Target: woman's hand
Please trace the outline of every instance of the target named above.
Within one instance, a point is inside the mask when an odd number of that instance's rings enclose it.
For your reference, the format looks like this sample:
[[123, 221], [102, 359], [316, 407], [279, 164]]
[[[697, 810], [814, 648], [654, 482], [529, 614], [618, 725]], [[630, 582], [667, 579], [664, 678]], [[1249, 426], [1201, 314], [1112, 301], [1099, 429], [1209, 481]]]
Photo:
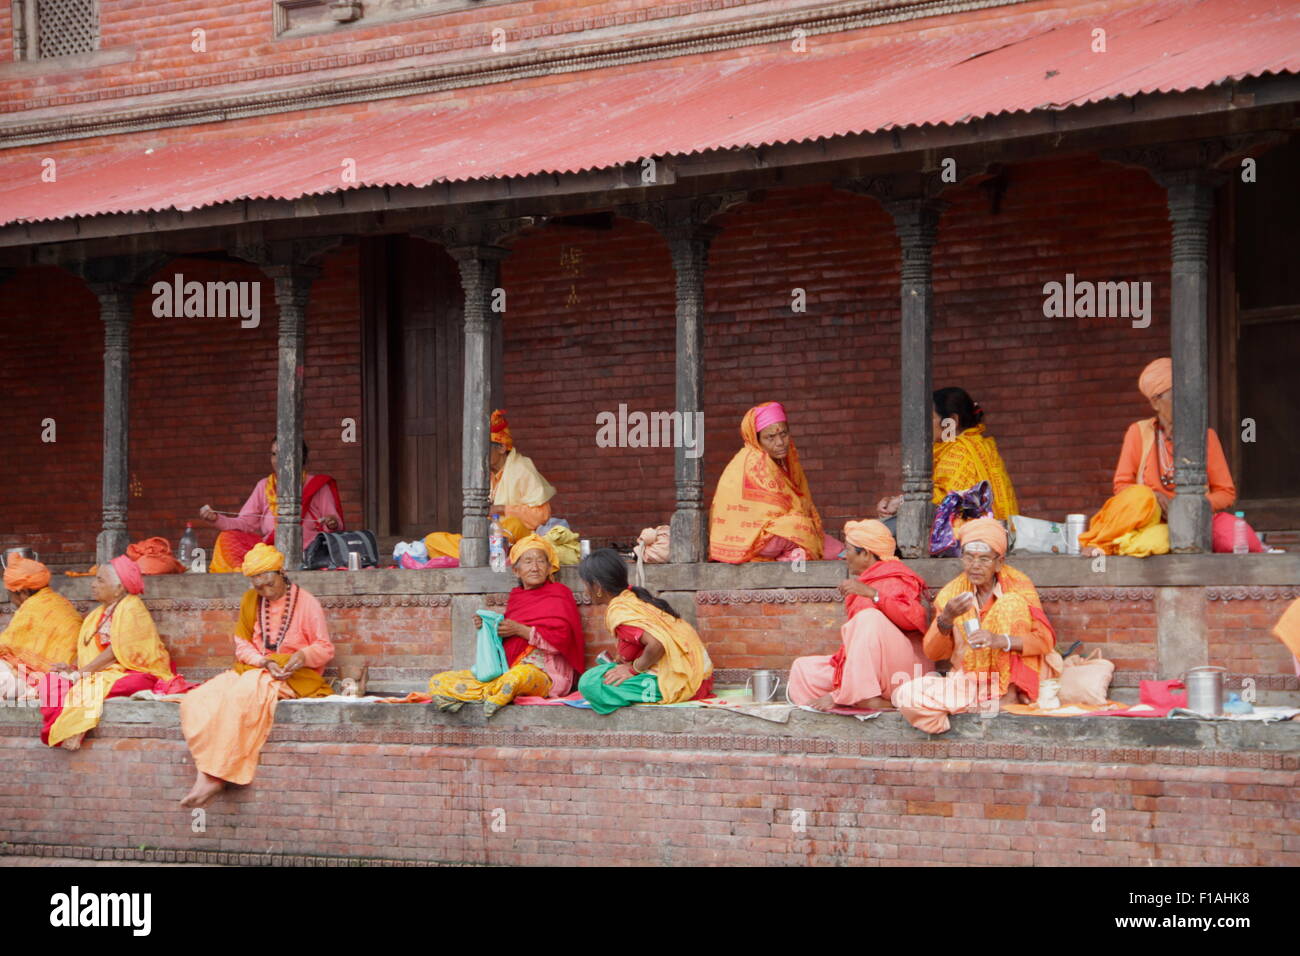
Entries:
[[629, 664], [619, 664], [606, 672], [603, 679], [603, 683], [610, 686], [619, 686], [625, 681], [634, 676], [634, 672]]
[[878, 591], [855, 578], [849, 578], [839, 582], [838, 588], [842, 596], [847, 596], [851, 594], [865, 597], [869, 599], [874, 599]]
[[950, 631], [956, 618], [965, 613], [976, 609], [975, 596], [970, 592], [962, 592], [953, 598], [939, 613], [937, 617], [937, 623], [941, 630]]
[[506, 637], [516, 637], [526, 639], [530, 636], [531, 628], [518, 622], [508, 619], [504, 619], [498, 624], [497, 631], [499, 636]]
[[199, 509], [199, 517], [204, 521], [210, 524], [215, 524], [218, 519], [218, 515], [210, 506], [206, 504]]
[[982, 628], [967, 637], [967, 642], [971, 648], [977, 650], [992, 647], [996, 644], [1001, 648], [1005, 648], [1005, 640]]
[[877, 505], [877, 512], [878, 518], [883, 519], [894, 516], [897, 512], [903, 501], [903, 495], [881, 497]]
[[326, 515], [319, 521], [320, 525], [330, 532], [334, 532], [338, 530], [340, 526], [338, 521], [333, 515]]

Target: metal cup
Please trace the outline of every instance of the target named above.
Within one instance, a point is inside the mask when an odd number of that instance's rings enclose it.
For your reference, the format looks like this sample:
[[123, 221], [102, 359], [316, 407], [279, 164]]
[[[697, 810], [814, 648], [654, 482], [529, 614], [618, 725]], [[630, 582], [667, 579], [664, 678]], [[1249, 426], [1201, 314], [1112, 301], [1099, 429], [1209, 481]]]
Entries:
[[781, 678], [776, 673], [770, 670], [758, 670], [753, 673], [746, 683], [746, 688], [755, 703], [767, 703], [774, 699], [779, 688]]
[[32, 549], [27, 547], [12, 547], [4, 550], [2, 559], [0, 557], [0, 566], [6, 569], [10, 560], [15, 557], [21, 557], [36, 561], [40, 560], [38, 553]]
[[348, 571], [357, 571], [361, 570], [361, 556], [359, 552], [355, 551], [349, 551], [348, 560]]
[[1191, 668], [1182, 678], [1187, 691], [1187, 709], [1202, 716], [1215, 717], [1222, 715], [1224, 698], [1223, 681], [1226, 671], [1224, 667], [1210, 666]]

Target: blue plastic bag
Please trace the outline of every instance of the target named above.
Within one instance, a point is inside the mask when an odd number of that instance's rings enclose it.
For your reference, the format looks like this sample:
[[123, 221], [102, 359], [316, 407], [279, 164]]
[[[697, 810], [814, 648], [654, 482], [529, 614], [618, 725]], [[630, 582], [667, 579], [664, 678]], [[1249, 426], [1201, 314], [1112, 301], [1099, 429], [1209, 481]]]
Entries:
[[476, 612], [481, 620], [477, 633], [476, 658], [472, 671], [475, 679], [481, 682], [489, 682], [501, 676], [508, 668], [508, 664], [500, 636], [497, 629], [504, 616], [500, 613], [482, 609]]

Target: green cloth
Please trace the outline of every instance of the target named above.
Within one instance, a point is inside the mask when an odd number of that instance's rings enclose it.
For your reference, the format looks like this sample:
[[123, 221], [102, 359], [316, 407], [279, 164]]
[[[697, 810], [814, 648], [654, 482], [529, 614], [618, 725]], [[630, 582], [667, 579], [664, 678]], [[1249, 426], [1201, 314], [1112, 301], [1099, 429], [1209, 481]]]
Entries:
[[604, 684], [603, 677], [615, 664], [600, 664], [584, 672], [579, 679], [578, 690], [596, 713], [609, 714], [624, 706], [641, 703], [658, 703], [661, 699], [657, 676], [648, 673], [635, 675], [616, 686]]

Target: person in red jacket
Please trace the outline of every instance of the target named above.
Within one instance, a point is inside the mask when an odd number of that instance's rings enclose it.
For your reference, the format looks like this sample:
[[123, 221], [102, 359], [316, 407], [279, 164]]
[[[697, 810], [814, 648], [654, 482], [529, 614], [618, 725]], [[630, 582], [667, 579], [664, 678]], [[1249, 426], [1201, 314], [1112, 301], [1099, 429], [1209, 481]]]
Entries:
[[844, 595], [848, 619], [841, 629], [842, 644], [837, 654], [801, 657], [794, 661], [789, 678], [789, 700], [825, 712], [837, 707], [892, 709], [889, 696], [896, 687], [931, 668], [920, 643], [928, 623], [929, 612], [925, 580], [896, 557], [896, 541], [883, 523], [873, 519], [846, 523], [846, 562], [851, 576], [838, 586]]

